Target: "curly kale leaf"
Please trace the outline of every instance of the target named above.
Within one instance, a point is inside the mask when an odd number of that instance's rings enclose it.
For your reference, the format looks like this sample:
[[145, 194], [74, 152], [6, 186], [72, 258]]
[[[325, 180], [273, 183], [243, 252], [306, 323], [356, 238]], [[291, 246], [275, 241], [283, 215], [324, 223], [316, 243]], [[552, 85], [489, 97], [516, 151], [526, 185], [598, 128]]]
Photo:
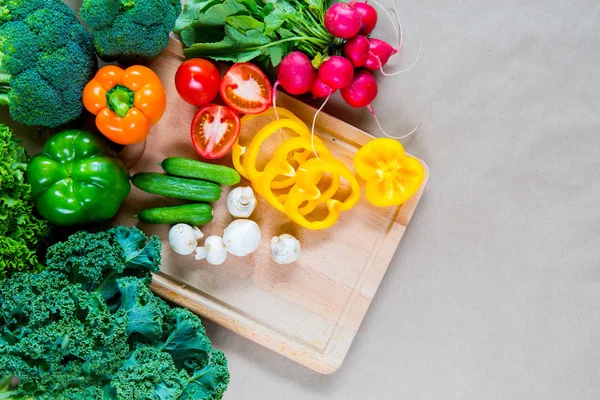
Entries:
[[82, 284], [87, 290], [99, 292], [107, 302], [120, 292], [116, 280], [122, 276], [131, 276], [139, 278], [147, 284], [151, 282], [151, 272], [158, 272], [161, 259], [161, 244], [158, 237], [147, 238], [144, 233], [137, 228], [116, 227], [104, 232], [96, 233], [81, 231], [69, 237], [67, 241], [56, 244], [48, 249], [46, 262], [49, 269], [69, 275], [70, 282]]
[[46, 221], [37, 218], [34, 214], [34, 205], [31, 195], [31, 186], [25, 183], [24, 176], [29, 158], [25, 150], [20, 144], [7, 126], [0, 124], [0, 278], [12, 275], [14, 272], [39, 269], [36, 253], [40, 241], [50, 235], [50, 228]]
[[97, 386], [97, 382], [113, 372], [129, 352], [126, 330], [126, 321], [118, 314], [111, 313], [99, 294], [85, 291], [78, 285], [73, 285], [59, 272], [45, 270], [40, 273], [20, 273], [5, 281], [0, 287], [0, 323], [2, 327], [0, 345], [0, 363], [1, 375], [18, 376], [20, 381], [17, 391], [28, 395], [42, 398], [47, 393], [59, 393], [63, 388]]
[[[218, 400], [222, 398], [230, 380], [227, 361], [222, 352], [214, 349], [199, 318], [186, 309], [172, 308], [149, 290], [150, 271], [157, 271], [160, 260], [160, 243], [157, 238], [149, 239], [136, 228], [119, 227], [104, 232], [94, 233], [80, 232], [51, 248], [48, 254], [48, 269], [38, 273], [20, 273], [0, 282], [0, 379], [0, 399], [72, 400], [79, 399], [175, 400], [179, 399]], [[8, 390], [8, 382], [13, 375], [21, 381], [16, 389]]]

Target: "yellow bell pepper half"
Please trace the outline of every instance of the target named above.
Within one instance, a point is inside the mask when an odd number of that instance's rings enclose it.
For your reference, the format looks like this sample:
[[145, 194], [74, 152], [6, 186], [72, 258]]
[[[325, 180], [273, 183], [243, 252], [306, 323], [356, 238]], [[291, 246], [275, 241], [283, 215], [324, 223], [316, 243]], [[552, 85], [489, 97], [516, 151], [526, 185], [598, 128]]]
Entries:
[[412, 197], [419, 189], [423, 181], [425, 172], [423, 167], [419, 161], [413, 157], [407, 155], [401, 143], [396, 140], [387, 138], [379, 138], [371, 141], [358, 150], [354, 158], [354, 166], [358, 175], [366, 181], [366, 196], [369, 202], [380, 207], [394, 206], [402, 204]]

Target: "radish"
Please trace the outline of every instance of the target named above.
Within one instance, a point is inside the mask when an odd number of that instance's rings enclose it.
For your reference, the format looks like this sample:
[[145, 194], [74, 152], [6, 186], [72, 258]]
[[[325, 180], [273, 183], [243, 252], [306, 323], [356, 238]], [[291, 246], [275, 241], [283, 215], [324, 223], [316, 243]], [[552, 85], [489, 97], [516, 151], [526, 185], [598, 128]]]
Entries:
[[335, 3], [325, 12], [324, 23], [325, 27], [328, 32], [335, 37], [339, 38], [348, 39], [357, 35], [361, 29], [362, 25], [361, 18], [361, 14], [357, 10], [347, 3]]
[[359, 34], [367, 36], [373, 31], [377, 23], [378, 15], [376, 10], [370, 5], [366, 3], [360, 2], [352, 2], [351, 5], [354, 9], [358, 11], [361, 16], [361, 28]]
[[[351, 62], [347, 59], [341, 56], [332, 56], [321, 65], [318, 72], [318, 76], [321, 80], [324, 83], [334, 90], [343, 88], [351, 84], [354, 77], [354, 69]], [[344, 3], [335, 3], [339, 5]]]
[[364, 65], [365, 68], [370, 71], [380, 70], [384, 65], [386, 65], [392, 55], [396, 54], [398, 50], [394, 48], [388, 43], [382, 40], [374, 38], [370, 38], [369, 41], [370, 46], [369, 51], [369, 55]]
[[347, 40], [343, 48], [344, 54], [350, 61], [354, 67], [362, 67], [366, 63], [369, 56], [370, 45], [369, 41], [366, 36], [358, 35], [348, 40]]
[[317, 74], [309, 58], [303, 53], [299, 51], [294, 51], [283, 58], [278, 68], [278, 82], [287, 92], [293, 95], [301, 95], [309, 92], [313, 86]]
[[370, 104], [376, 97], [378, 92], [378, 88], [376, 80], [370, 72], [361, 69], [356, 75], [352, 83], [340, 91], [341, 94], [346, 103], [353, 107], [358, 108], [367, 107], [371, 110]]
[[312, 95], [316, 98], [324, 98], [329, 96], [334, 92], [332, 88], [324, 83], [318, 76], [315, 81], [311, 90]]

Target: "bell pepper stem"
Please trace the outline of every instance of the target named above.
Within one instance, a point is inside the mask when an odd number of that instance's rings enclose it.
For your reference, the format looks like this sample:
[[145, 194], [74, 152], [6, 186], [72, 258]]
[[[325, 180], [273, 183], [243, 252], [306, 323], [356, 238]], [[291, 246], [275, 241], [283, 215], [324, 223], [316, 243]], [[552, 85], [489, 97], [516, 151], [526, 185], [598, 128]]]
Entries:
[[134, 94], [131, 90], [124, 86], [120, 85], [115, 85], [107, 94], [107, 102], [108, 108], [114, 112], [120, 117], [122, 118], [126, 116], [129, 110], [129, 109], [133, 107], [134, 99]]

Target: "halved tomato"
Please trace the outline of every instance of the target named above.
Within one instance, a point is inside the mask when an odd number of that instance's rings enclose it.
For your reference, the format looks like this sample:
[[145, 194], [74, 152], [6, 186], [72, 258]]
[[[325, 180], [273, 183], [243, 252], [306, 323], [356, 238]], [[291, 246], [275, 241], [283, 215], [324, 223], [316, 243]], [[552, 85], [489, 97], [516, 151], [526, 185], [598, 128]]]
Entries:
[[192, 142], [197, 153], [205, 159], [214, 159], [221, 158], [229, 152], [239, 136], [240, 130], [240, 119], [236, 112], [229, 107], [212, 104], [208, 104], [198, 110], [194, 116], [191, 127], [191, 134]]
[[236, 63], [225, 74], [221, 81], [220, 90], [221, 96], [225, 103], [237, 111], [244, 114], [260, 114], [270, 107], [272, 100], [273, 90], [270, 82], [264, 73], [256, 66], [250, 63]]

